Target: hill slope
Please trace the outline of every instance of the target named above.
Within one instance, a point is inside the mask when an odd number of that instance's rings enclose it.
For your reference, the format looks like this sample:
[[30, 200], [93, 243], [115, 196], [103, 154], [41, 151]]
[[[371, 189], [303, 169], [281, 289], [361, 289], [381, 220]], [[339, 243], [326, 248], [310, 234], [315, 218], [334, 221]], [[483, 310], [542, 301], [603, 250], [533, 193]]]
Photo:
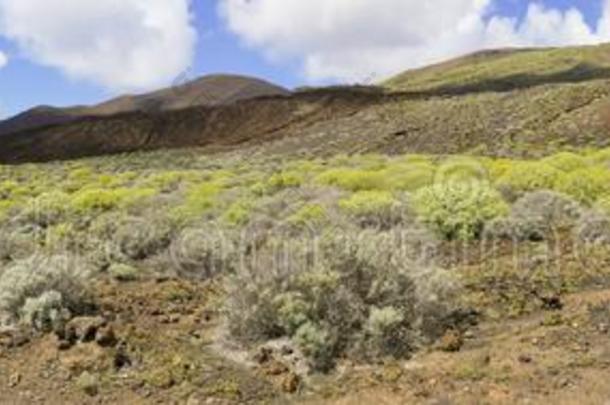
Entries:
[[[604, 147], [610, 145], [610, 45], [588, 47], [486, 51], [425, 68], [406, 72], [376, 87], [336, 87], [299, 91], [290, 94], [262, 82], [250, 87], [233, 86], [231, 91], [221, 84], [224, 77], [171, 91], [164, 90], [147, 96], [120, 99], [98, 106], [98, 116], [80, 117], [42, 128], [26, 130], [4, 136], [0, 159], [4, 163], [48, 160], [162, 148], [205, 147], [206, 151], [249, 150], [267, 153], [328, 155], [338, 153], [479, 153], [491, 155], [541, 156], [563, 148]], [[202, 83], [210, 98], [197, 99], [194, 89]]]
[[243, 76], [231, 75], [209, 75], [190, 82], [146, 94], [122, 96], [93, 106], [80, 106], [65, 108], [58, 108], [43, 106], [33, 108], [7, 120], [0, 122], [0, 135], [69, 122], [86, 117], [102, 117], [131, 112], [141, 111], [154, 112], [173, 110], [197, 106], [209, 106], [229, 104], [241, 100], [269, 96], [284, 96], [291, 93], [287, 90], [263, 80]]

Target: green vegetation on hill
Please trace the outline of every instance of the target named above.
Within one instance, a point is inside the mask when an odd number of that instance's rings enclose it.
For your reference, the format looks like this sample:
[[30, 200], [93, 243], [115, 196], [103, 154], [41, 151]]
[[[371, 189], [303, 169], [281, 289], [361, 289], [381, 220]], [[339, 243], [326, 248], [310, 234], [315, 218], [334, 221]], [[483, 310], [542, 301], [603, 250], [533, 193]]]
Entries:
[[492, 51], [485, 51], [436, 65], [403, 73], [388, 80], [384, 85], [394, 90], [421, 92], [436, 90], [442, 90], [458, 92], [508, 90], [531, 86], [564, 82], [576, 82], [588, 80], [605, 79], [610, 78], [610, 43], [598, 46], [563, 48], [511, 49]]

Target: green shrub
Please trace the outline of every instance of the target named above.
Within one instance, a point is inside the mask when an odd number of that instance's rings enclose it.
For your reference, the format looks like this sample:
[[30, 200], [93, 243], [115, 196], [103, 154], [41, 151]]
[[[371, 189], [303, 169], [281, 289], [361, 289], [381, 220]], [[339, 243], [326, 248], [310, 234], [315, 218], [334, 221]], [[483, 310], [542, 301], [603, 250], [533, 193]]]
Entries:
[[316, 182], [321, 185], [332, 186], [355, 192], [359, 191], [382, 190], [388, 188], [382, 172], [343, 168], [338, 168], [336, 169], [332, 169], [322, 173], [316, 178]]
[[587, 204], [591, 204], [601, 196], [610, 192], [610, 168], [594, 167], [590, 167], [582, 169], [577, 169], [562, 177], [555, 187], [556, 190], [562, 192], [575, 198], [579, 201]]
[[115, 280], [124, 282], [133, 281], [137, 280], [140, 272], [138, 269], [132, 266], [124, 264], [115, 263], [109, 267], [108, 272], [112, 278], [116, 279]]
[[45, 236], [44, 244], [48, 251], [57, 253], [69, 251], [78, 252], [83, 245], [83, 236], [79, 233], [74, 225], [70, 223], [59, 223], [59, 224], [51, 226], [45, 230]]
[[391, 164], [382, 174], [385, 183], [389, 189], [405, 191], [414, 191], [426, 186], [433, 184], [436, 173], [436, 168], [433, 164], [424, 161], [420, 162], [415, 161], [411, 163]]
[[479, 160], [467, 157], [453, 157], [447, 159], [440, 164], [435, 175], [435, 183], [480, 182], [486, 183], [489, 182], [489, 174], [486, 166]]
[[610, 194], [602, 196], [596, 201], [595, 206], [596, 208], [605, 213], [610, 215]]
[[610, 167], [610, 148], [606, 148], [595, 152], [590, 155], [590, 159], [594, 162], [598, 164], [604, 165], [608, 167]]
[[504, 215], [508, 212], [508, 207], [498, 192], [482, 184], [476, 183], [471, 184], [459, 183], [447, 183], [445, 184], [438, 184], [422, 189], [414, 194], [413, 201], [414, 209], [422, 221], [430, 226], [447, 239], [455, 239], [468, 240], [479, 237], [486, 222]]
[[151, 189], [131, 189], [124, 188], [120, 189], [86, 189], [79, 192], [74, 195], [71, 202], [71, 206], [74, 211], [79, 214], [84, 214], [99, 213], [112, 210], [119, 208], [128, 208], [134, 206], [142, 200], [151, 197], [156, 194], [156, 191]]
[[223, 188], [219, 183], [212, 182], [200, 184], [191, 186], [187, 192], [186, 196], [186, 200], [183, 206], [179, 207], [177, 214], [189, 218], [198, 217], [212, 209], [216, 205], [219, 196], [222, 192]]
[[10, 213], [13, 208], [17, 206], [17, 203], [13, 201], [9, 201], [3, 200], [4, 201], [0, 201], [0, 222], [4, 221], [9, 218]]
[[380, 191], [362, 191], [356, 193], [349, 197], [339, 201], [339, 206], [342, 210], [355, 219], [363, 226], [373, 226], [388, 227], [400, 222], [403, 207], [399, 203], [390, 192]]
[[151, 188], [158, 190], [161, 192], [166, 193], [177, 190], [182, 182], [191, 181], [195, 181], [199, 176], [197, 173], [184, 171], [167, 171], [165, 172], [153, 174], [146, 178], [142, 184], [144, 187]]
[[324, 206], [320, 204], [307, 204], [302, 207], [296, 212], [287, 219], [288, 222], [294, 225], [298, 226], [313, 225], [317, 225], [323, 223], [327, 218], [327, 212]]
[[539, 162], [513, 162], [506, 170], [497, 182], [499, 187], [511, 189], [517, 195], [525, 193], [529, 191], [534, 191], [542, 189], [554, 189], [565, 173], [562, 171], [548, 164]]
[[291, 171], [282, 171], [284, 172], [277, 173], [273, 175], [269, 178], [268, 183], [271, 188], [275, 190], [279, 190], [287, 188], [293, 188], [301, 186], [304, 182], [304, 177], [302, 173]]
[[14, 263], [0, 275], [0, 323], [11, 324], [28, 321], [35, 323], [31, 326], [36, 327], [39, 322], [46, 324], [43, 320], [50, 319], [53, 313], [63, 313], [62, 318], [64, 321], [68, 314], [73, 316], [86, 313], [91, 307], [91, 300], [88, 292], [87, 283], [92, 275], [82, 261], [71, 257], [63, 256], [44, 257], [40, 256], [34, 256], [28, 259]]
[[26, 203], [21, 215], [22, 220], [28, 223], [38, 225], [43, 227], [47, 227], [58, 223], [65, 219], [69, 211], [70, 203], [70, 196], [62, 192], [49, 192], [43, 194], [36, 198], [31, 199]]
[[566, 172], [570, 172], [576, 170], [585, 168], [589, 165], [589, 161], [584, 157], [580, 155], [574, 153], [568, 152], [562, 152], [546, 158], [541, 161], [542, 163], [547, 164], [555, 168]]
[[223, 216], [223, 220], [227, 223], [232, 226], [239, 226], [244, 225], [250, 220], [251, 213], [253, 206], [251, 202], [245, 201], [237, 201], [229, 206], [229, 208], [224, 212]]

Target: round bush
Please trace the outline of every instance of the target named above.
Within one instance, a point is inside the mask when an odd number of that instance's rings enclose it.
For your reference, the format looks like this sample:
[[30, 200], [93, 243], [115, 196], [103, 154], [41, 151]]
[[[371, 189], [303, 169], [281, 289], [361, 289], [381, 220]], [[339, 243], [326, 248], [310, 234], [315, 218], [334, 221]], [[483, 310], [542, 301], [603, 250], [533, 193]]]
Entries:
[[[51, 311], [64, 311], [72, 315], [85, 314], [91, 307], [91, 301], [87, 286], [91, 273], [82, 261], [72, 257], [64, 256], [45, 257], [41, 256], [35, 256], [15, 263], [0, 275], [0, 323], [9, 324], [14, 324], [22, 321], [47, 319], [52, 315]], [[36, 326], [37, 321], [31, 326]]]
[[508, 212], [508, 208], [501, 196], [497, 191], [483, 184], [474, 183], [470, 184], [449, 182], [445, 184], [438, 184], [420, 190], [414, 194], [413, 201], [414, 208], [422, 221], [430, 226], [445, 238], [467, 240], [478, 238], [486, 222], [504, 215]]

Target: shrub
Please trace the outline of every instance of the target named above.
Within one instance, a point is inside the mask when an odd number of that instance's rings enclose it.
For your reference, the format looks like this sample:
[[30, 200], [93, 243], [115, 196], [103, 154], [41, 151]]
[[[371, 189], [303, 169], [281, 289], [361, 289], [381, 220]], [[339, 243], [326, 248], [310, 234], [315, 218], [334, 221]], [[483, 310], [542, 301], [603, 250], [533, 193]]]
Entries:
[[592, 161], [593, 161], [598, 164], [605, 165], [606, 167], [610, 167], [610, 148], [606, 148], [593, 153], [590, 157]]
[[252, 209], [253, 208], [251, 203], [247, 201], [237, 201], [229, 206], [229, 208], [224, 212], [223, 217], [224, 221], [230, 225], [235, 226], [240, 226], [246, 224], [250, 218]]
[[0, 183], [0, 200], [15, 200], [28, 195], [28, 191], [27, 188], [13, 181], [4, 181]]
[[510, 166], [499, 179], [497, 183], [499, 187], [511, 189], [517, 195], [532, 191], [543, 189], [554, 189], [557, 184], [560, 180], [564, 172], [548, 164], [539, 162], [513, 162]]
[[156, 218], [121, 217], [113, 225], [112, 233], [106, 240], [110, 245], [112, 257], [124, 260], [143, 260], [159, 253], [171, 245], [174, 230], [173, 224], [168, 220], [160, 216]]
[[298, 226], [314, 225], [318, 225], [324, 222], [327, 218], [327, 214], [326, 210], [324, 206], [320, 204], [307, 204], [302, 207], [295, 213], [288, 218], [287, 221], [292, 224]]
[[329, 170], [321, 174], [316, 178], [316, 182], [322, 185], [333, 186], [354, 192], [360, 191], [381, 190], [388, 188], [382, 172], [343, 168], [338, 168]]
[[91, 307], [91, 301], [87, 287], [87, 281], [91, 278], [91, 273], [81, 261], [72, 257], [62, 256], [45, 257], [41, 256], [34, 256], [28, 259], [14, 263], [0, 277], [0, 319], [6, 324], [12, 324], [29, 321], [35, 323], [31, 326], [36, 327], [38, 322], [42, 325], [55, 314], [63, 313], [61, 320], [68, 316], [63, 314], [78, 315], [86, 313]]
[[196, 180], [198, 176], [195, 172], [179, 171], [168, 171], [151, 175], [143, 182], [143, 186], [153, 188], [164, 193], [168, 193], [177, 190], [182, 182], [187, 181], [192, 181]]
[[382, 174], [385, 182], [388, 188], [393, 190], [414, 191], [426, 186], [433, 184], [436, 171], [435, 165], [425, 161], [419, 162], [416, 161], [412, 163], [391, 164]]
[[365, 231], [361, 234], [352, 232], [327, 234], [317, 243], [297, 239], [282, 240], [281, 249], [275, 244], [268, 244], [257, 254], [258, 260], [248, 261], [227, 282], [228, 297], [225, 309], [231, 336], [245, 344], [249, 344], [285, 336], [294, 340], [308, 357], [313, 368], [323, 371], [330, 369], [339, 356], [352, 355], [361, 360], [370, 360], [381, 354], [402, 358], [423, 344], [430, 342], [445, 332], [447, 316], [451, 311], [455, 283], [446, 272], [433, 268], [424, 268], [416, 264], [401, 245], [400, 239], [392, 232]]
[[186, 200], [183, 206], [179, 207], [177, 212], [178, 216], [183, 216], [187, 218], [194, 218], [200, 216], [214, 207], [217, 201], [217, 199], [223, 190], [223, 188], [219, 183], [212, 182], [200, 184], [191, 186], [187, 192], [186, 196]]
[[606, 195], [601, 197], [596, 201], [595, 206], [596, 208], [605, 213], [610, 214], [610, 195]]
[[580, 155], [574, 153], [568, 152], [562, 152], [546, 158], [542, 160], [542, 163], [547, 164], [555, 168], [566, 172], [570, 172], [576, 170], [585, 168], [589, 165], [589, 161], [584, 157]]
[[0, 201], [0, 222], [4, 221], [8, 219], [11, 211], [17, 204], [13, 201], [9, 201], [5, 200], [4, 201]]
[[112, 278], [116, 279], [114, 280], [125, 282], [137, 280], [140, 273], [138, 269], [132, 266], [124, 264], [119, 264], [115, 263], [109, 267], [108, 272]]
[[415, 193], [413, 200], [414, 207], [421, 220], [430, 226], [447, 239], [454, 239], [469, 240], [479, 236], [486, 222], [504, 215], [508, 212], [508, 207], [498, 192], [482, 184], [476, 183], [470, 184], [449, 182], [445, 184], [438, 184], [422, 189]]
[[231, 273], [235, 270], [239, 258], [236, 243], [238, 237], [232, 232], [219, 227], [211, 222], [197, 227], [193, 226], [181, 231], [171, 244], [169, 248], [168, 257], [171, 268], [178, 276], [194, 279], [208, 279], [219, 274]]
[[275, 190], [281, 190], [281, 189], [298, 187], [302, 185], [304, 181], [304, 176], [300, 173], [292, 171], [284, 171], [279, 173], [272, 175], [268, 181], [270, 187]]
[[495, 221], [489, 224], [486, 230], [487, 236], [496, 237], [504, 239], [531, 240], [537, 241], [546, 239], [554, 232], [573, 227], [582, 214], [582, 208], [575, 200], [563, 194], [547, 190], [541, 190], [526, 194], [514, 204], [509, 217]]
[[591, 167], [583, 169], [579, 169], [561, 177], [555, 188], [558, 191], [571, 196], [584, 203], [591, 204], [601, 196], [610, 192], [610, 169], [599, 167]]
[[2, 262], [8, 262], [26, 259], [36, 253], [39, 248], [34, 236], [22, 229], [2, 229], [0, 232], [0, 269], [2, 269]]
[[380, 191], [362, 191], [354, 194], [350, 197], [343, 199], [339, 201], [339, 207], [345, 212], [357, 220], [362, 226], [374, 226], [387, 227], [395, 224], [399, 222], [401, 217], [400, 214], [402, 207], [390, 192]]
[[75, 194], [72, 199], [71, 206], [78, 214], [95, 214], [119, 208], [127, 208], [132, 206], [144, 199], [152, 196], [156, 194], [155, 190], [149, 189], [131, 189], [124, 188], [120, 189], [86, 189]]
[[575, 235], [578, 241], [585, 243], [598, 244], [610, 244], [610, 217], [605, 213], [597, 211], [588, 211], [581, 216], [575, 227]]
[[70, 314], [64, 306], [62, 294], [56, 291], [48, 291], [35, 298], [27, 298], [20, 312], [21, 323], [36, 330], [46, 332], [54, 330], [60, 330], [62, 326], [68, 322], [70, 318]]
[[455, 157], [444, 160], [438, 168], [436, 173], [435, 180], [437, 183], [462, 182], [489, 182], [489, 175], [486, 166], [480, 161], [474, 158], [462, 157]]
[[21, 215], [23, 221], [40, 226], [45, 227], [57, 224], [65, 218], [69, 210], [70, 198], [68, 194], [61, 192], [51, 192], [43, 194], [36, 198], [30, 199], [26, 204]]

